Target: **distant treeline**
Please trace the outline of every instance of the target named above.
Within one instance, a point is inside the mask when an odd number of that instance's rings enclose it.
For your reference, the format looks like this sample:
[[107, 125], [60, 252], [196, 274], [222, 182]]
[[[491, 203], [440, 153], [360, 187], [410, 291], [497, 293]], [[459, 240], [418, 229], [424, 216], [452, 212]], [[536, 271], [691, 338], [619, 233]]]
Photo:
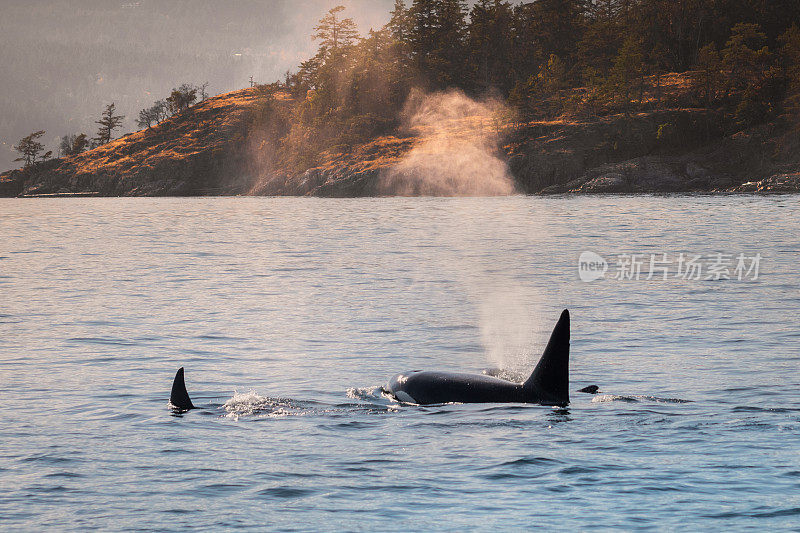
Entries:
[[151, 107], [140, 110], [137, 120], [137, 126], [141, 128], [149, 128], [162, 121], [191, 107], [199, 99], [202, 103], [208, 96], [207, 91], [208, 81], [200, 86], [196, 86], [189, 84], [183, 84], [177, 88], [173, 89], [170, 95], [166, 99], [156, 101]]
[[297, 105], [287, 106], [273, 99], [268, 114], [271, 134], [280, 138], [293, 165], [311, 165], [315, 153], [332, 145], [354, 143], [396, 125], [400, 111], [413, 87], [429, 91], [457, 88], [473, 95], [493, 94], [504, 98], [524, 115], [541, 112], [542, 102], [555, 99], [559, 104], [546, 110], [551, 114], [574, 113], [592, 114], [608, 108], [628, 112], [642, 101], [643, 86], [658, 85], [661, 74], [699, 70], [697, 105], [720, 108], [736, 127], [747, 127], [780, 112], [784, 102], [800, 105], [797, 98], [785, 98], [800, 91], [800, 3], [796, 0], [541, 0], [516, 4], [497, 0], [480, 0], [470, 8], [462, 0], [396, 0], [389, 23], [361, 37], [342, 6], [331, 9], [316, 25], [314, 38], [319, 44], [317, 53], [277, 83], [260, 87], [266, 93], [291, 92]]
[[[185, 83], [174, 89], [166, 99], [156, 101], [151, 107], [140, 110], [136, 123], [139, 128], [149, 128], [189, 108], [199, 100], [204, 101], [208, 96], [207, 92], [208, 82], [198, 86]], [[73, 156], [114, 141], [114, 131], [122, 127], [125, 116], [116, 114], [116, 104], [112, 102], [106, 106], [99, 120], [95, 122], [99, 126], [95, 137], [90, 138], [86, 133], [67, 134], [61, 137], [58, 156], [63, 157]], [[53, 151], [45, 151], [45, 146], [39, 141], [46, 132], [41, 130], [22, 138], [13, 148], [20, 155], [15, 161], [23, 163], [24, 168], [28, 169], [51, 158]]]
[[[135, 123], [140, 129], [149, 128], [187, 109], [196, 103], [199, 99], [202, 103], [208, 96], [207, 92], [208, 82], [198, 86], [185, 83], [173, 89], [170, 95], [162, 100], [158, 100], [151, 106], [140, 111]], [[86, 150], [107, 144], [113, 139], [114, 130], [121, 126], [125, 117], [115, 114], [116, 107], [115, 103], [110, 103], [102, 115], [100, 120], [95, 122], [100, 126], [94, 138], [89, 139], [85, 133], [65, 135], [61, 140], [59, 150], [61, 157], [79, 154]]]

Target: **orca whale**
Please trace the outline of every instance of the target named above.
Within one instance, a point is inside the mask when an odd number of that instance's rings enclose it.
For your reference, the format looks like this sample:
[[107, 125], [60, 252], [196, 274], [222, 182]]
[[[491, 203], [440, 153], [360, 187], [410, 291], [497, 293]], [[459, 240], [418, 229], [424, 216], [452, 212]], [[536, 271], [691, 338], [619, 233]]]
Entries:
[[172, 387], [169, 401], [173, 409], [180, 411], [187, 411], [195, 408], [186, 389], [184, 378], [184, 368], [182, 367], [178, 369]]
[[422, 405], [452, 403], [531, 403], [556, 406], [566, 406], [569, 402], [569, 377], [568, 373], [570, 328], [570, 318], [569, 311], [564, 309], [552, 333], [548, 343], [538, 363], [529, 378], [523, 383], [514, 383], [491, 375], [428, 371], [416, 371], [399, 374], [391, 378], [386, 391], [401, 402]]
[[[391, 379], [386, 391], [401, 402], [422, 405], [452, 403], [534, 403], [543, 405], [562, 406], [569, 404], [569, 380], [568, 371], [570, 328], [570, 313], [565, 309], [558, 320], [545, 349], [530, 377], [523, 383], [516, 383], [490, 375], [431, 371], [416, 371], [397, 375]], [[173, 409], [180, 412], [195, 409], [185, 385], [184, 367], [177, 370], [172, 386], [169, 402]], [[582, 388], [581, 392], [590, 392]]]

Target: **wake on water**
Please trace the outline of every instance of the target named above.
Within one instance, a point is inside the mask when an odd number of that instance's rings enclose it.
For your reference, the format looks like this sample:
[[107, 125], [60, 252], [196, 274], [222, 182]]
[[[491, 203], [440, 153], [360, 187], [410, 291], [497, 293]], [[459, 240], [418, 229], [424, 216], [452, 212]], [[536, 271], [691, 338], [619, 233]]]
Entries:
[[644, 395], [625, 396], [610, 394], [599, 394], [592, 398], [592, 403], [605, 403], [614, 402], [637, 403], [642, 402], [665, 403], [691, 403], [691, 400], [687, 400], [676, 398], [663, 398], [654, 396]]
[[[241, 418], [274, 419], [300, 416], [319, 415], [367, 410], [385, 412], [397, 411], [403, 404], [398, 401], [381, 386], [353, 387], [346, 390], [347, 398], [366, 403], [328, 405], [317, 402], [262, 396], [253, 390], [243, 393], [234, 390], [234, 395], [218, 407], [226, 412], [221, 417], [237, 421]], [[665, 398], [647, 395], [622, 395], [602, 393], [593, 396], [591, 403], [610, 403], [614, 402], [633, 403], [651, 402], [656, 403], [688, 403], [692, 401], [676, 398]], [[511, 369], [493, 369], [484, 369], [483, 373], [511, 381], [521, 382], [526, 378], [521, 372]]]
[[245, 393], [240, 393], [235, 391], [233, 396], [225, 402], [222, 406], [226, 413], [224, 417], [236, 420], [244, 416], [257, 416], [263, 418], [281, 418], [291, 416], [302, 416], [308, 413], [308, 409], [299, 403], [290, 399], [274, 398], [262, 396], [252, 390]]
[[[643, 402], [666, 403], [691, 403], [691, 400], [687, 400], [676, 398], [665, 398], [648, 395], [622, 395], [601, 393], [600, 395], [596, 393], [600, 391], [590, 392], [582, 389], [577, 392], [586, 392], [592, 394], [596, 394], [591, 401], [593, 403], [606, 403], [615, 402], [636, 403]], [[482, 370], [482, 374], [493, 376], [509, 381], [519, 383], [523, 382], [527, 377], [524, 373], [516, 369], [494, 368], [487, 368]]]
[[202, 407], [214, 409], [221, 409], [225, 412], [220, 417], [237, 421], [241, 418], [268, 419], [274, 419], [303, 416], [323, 415], [327, 414], [370, 411], [375, 412], [394, 411], [399, 404], [384, 393], [381, 386], [361, 388], [351, 388], [347, 390], [347, 398], [355, 400], [359, 400], [366, 403], [352, 403], [330, 404], [319, 402], [262, 396], [252, 389], [243, 393], [235, 391], [232, 397], [221, 404], [207, 404]]
[[[252, 390], [242, 393], [235, 390], [233, 396], [220, 405], [209, 404], [207, 407], [224, 409], [222, 417], [238, 421], [241, 417], [261, 419], [274, 419], [290, 417], [352, 412], [368, 410], [383, 413], [397, 411], [403, 403], [399, 401], [381, 385], [365, 387], [352, 387], [347, 389], [346, 397], [359, 403], [327, 404], [314, 401], [301, 401], [292, 399], [263, 396]], [[622, 395], [602, 393], [592, 397], [591, 403], [610, 403], [614, 402], [635, 403], [643, 402], [666, 403], [689, 403], [690, 400], [675, 398], [664, 398], [647, 395]], [[528, 375], [516, 368], [485, 368], [480, 373], [517, 383], [524, 382]], [[589, 392], [582, 389], [577, 392]], [[598, 387], [594, 386], [595, 393]]]

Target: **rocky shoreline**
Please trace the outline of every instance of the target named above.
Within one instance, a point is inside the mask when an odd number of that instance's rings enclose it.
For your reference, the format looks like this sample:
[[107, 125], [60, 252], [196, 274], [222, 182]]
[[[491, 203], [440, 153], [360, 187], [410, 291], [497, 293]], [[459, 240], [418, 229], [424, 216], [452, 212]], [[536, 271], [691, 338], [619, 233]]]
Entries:
[[[506, 126], [496, 156], [506, 162], [518, 192], [529, 194], [754, 193], [800, 193], [800, 135], [796, 124], [786, 118], [726, 137], [718, 115], [709, 110], [679, 108], [582, 120], [539, 121]], [[258, 156], [275, 147], [253, 146], [251, 129], [260, 98], [254, 90], [248, 89], [212, 98], [155, 127], [135, 133], [74, 157], [49, 161], [32, 170], [16, 170], [0, 174], [0, 197], [87, 196], [285, 195], [331, 197], [384, 196], [379, 184], [383, 173], [392, 168], [421, 141], [411, 132], [398, 132], [341, 151], [324, 154], [319, 165], [297, 172], [266, 168]]]

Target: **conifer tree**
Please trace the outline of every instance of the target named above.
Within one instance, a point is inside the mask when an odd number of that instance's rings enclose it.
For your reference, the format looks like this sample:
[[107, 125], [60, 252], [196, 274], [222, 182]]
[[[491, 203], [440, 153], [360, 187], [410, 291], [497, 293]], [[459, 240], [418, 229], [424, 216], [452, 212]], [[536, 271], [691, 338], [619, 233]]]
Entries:
[[340, 14], [345, 8], [340, 5], [329, 10], [314, 29], [315, 32], [311, 38], [319, 41], [319, 55], [324, 58], [338, 55], [342, 49], [351, 46], [358, 36], [357, 27], [352, 18], [342, 18]]
[[23, 162], [24, 168], [29, 169], [35, 166], [36, 163], [47, 159], [52, 155], [51, 150], [41, 155], [44, 150], [44, 145], [38, 140], [45, 134], [45, 130], [40, 130], [29, 135], [20, 140], [18, 144], [13, 147], [21, 156], [13, 161], [18, 162]]
[[110, 103], [106, 108], [102, 115], [100, 120], [95, 122], [99, 127], [98, 131], [94, 140], [97, 146], [109, 143], [113, 138], [113, 131], [120, 127], [125, 117], [121, 115], [116, 115], [115, 112], [116, 108], [114, 103]]

